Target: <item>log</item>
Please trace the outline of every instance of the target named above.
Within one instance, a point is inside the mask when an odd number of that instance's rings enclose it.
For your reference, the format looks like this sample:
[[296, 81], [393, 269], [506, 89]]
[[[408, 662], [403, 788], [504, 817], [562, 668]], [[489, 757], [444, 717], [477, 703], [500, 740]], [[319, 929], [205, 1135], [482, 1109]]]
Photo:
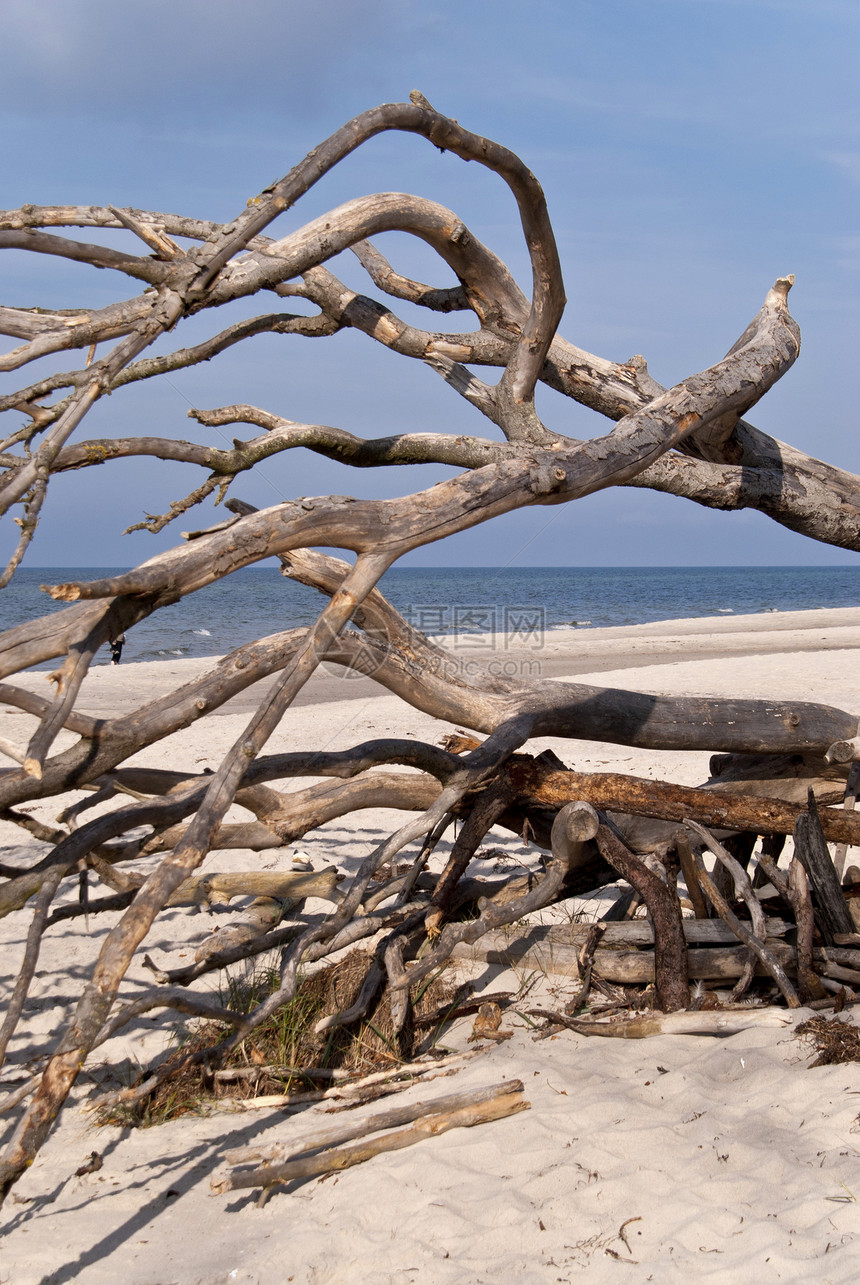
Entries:
[[721, 785], [737, 787], [747, 782], [753, 792], [759, 792], [759, 786], [766, 782], [779, 780], [787, 784], [793, 779], [803, 781], [806, 785], [814, 784], [817, 779], [826, 779], [833, 785], [846, 781], [847, 769], [840, 764], [829, 764], [822, 755], [787, 754], [783, 753], [755, 754], [714, 754], [708, 764], [712, 782], [717, 780]]
[[344, 1135], [355, 1137], [391, 1127], [394, 1119], [416, 1121], [399, 1132], [384, 1134], [362, 1145], [326, 1150], [319, 1154], [309, 1154], [328, 1144], [309, 1140], [303, 1151], [293, 1159], [247, 1171], [234, 1172], [213, 1186], [219, 1192], [267, 1186], [346, 1169], [384, 1152], [401, 1149], [454, 1128], [469, 1127], [503, 1118], [527, 1109], [531, 1105], [522, 1097], [523, 1081], [513, 1080], [467, 1093], [440, 1098], [434, 1103], [423, 1103], [364, 1122]]
[[600, 823], [597, 813], [589, 803], [580, 800], [569, 803], [560, 809], [553, 824], [551, 834], [551, 846], [554, 856], [565, 861], [569, 870], [577, 869], [588, 860], [589, 852], [586, 843], [598, 835]]
[[338, 904], [342, 897], [336, 885], [345, 877], [332, 866], [312, 873], [296, 872], [260, 872], [214, 873], [190, 878], [184, 881], [166, 903], [168, 907], [187, 905], [211, 905], [218, 902], [230, 902], [234, 897], [247, 896], [298, 900], [312, 897]]
[[849, 966], [856, 969], [860, 969], [860, 950], [848, 947], [835, 946], [837, 947], [817, 947], [813, 948], [812, 956], [815, 960], [827, 963], [831, 962]]
[[676, 842], [676, 850], [680, 866], [686, 885], [688, 894], [697, 920], [708, 920], [708, 908], [698, 882], [698, 873], [689, 840], [684, 832], [679, 832]]
[[790, 862], [787, 888], [789, 899], [795, 914], [797, 928], [796, 937], [796, 962], [799, 993], [802, 1003], [825, 998], [824, 989], [812, 966], [814, 931], [814, 914], [808, 879], [803, 865], [795, 853]]
[[776, 798], [801, 806], [805, 806], [809, 788], [813, 789], [820, 804], [824, 805], [838, 803], [843, 796], [848, 769], [846, 765], [828, 763], [822, 755], [784, 754], [719, 754], [712, 756], [709, 766], [712, 778], [703, 787], [722, 793]]
[[784, 1010], [774, 1008], [758, 1009], [748, 1007], [740, 1009], [656, 1014], [628, 1019], [601, 1021], [574, 1020], [568, 1024], [578, 1033], [612, 1038], [639, 1039], [659, 1035], [693, 1035], [730, 1036], [750, 1028], [765, 1027], [785, 1027], [791, 1024], [791, 1019]]
[[[568, 930], [537, 925], [519, 933], [489, 932], [473, 944], [459, 943], [452, 952], [453, 958], [470, 962], [478, 961], [508, 967], [523, 967], [579, 980], [579, 944], [570, 944], [564, 937]], [[595, 951], [593, 970], [595, 975], [608, 982], [626, 985], [654, 983], [655, 977], [655, 958], [653, 950], [601, 948]], [[748, 955], [746, 948], [738, 945], [716, 945], [711, 947], [688, 947], [687, 952], [687, 967], [690, 979], [722, 981], [735, 980], [742, 975]], [[768, 938], [767, 948], [785, 969], [794, 969], [794, 950], [787, 944]], [[640, 926], [627, 924], [609, 924], [606, 935], [614, 930]], [[767, 975], [766, 969], [760, 963], [755, 970], [758, 977]], [[697, 922], [688, 920], [685, 925]]]
[[[357, 667], [413, 705], [434, 716], [480, 731], [491, 731], [516, 714], [528, 714], [533, 720], [533, 735], [553, 735], [659, 748], [714, 750], [715, 746], [748, 754], [759, 751], [817, 755], [819, 759], [837, 736], [855, 733], [857, 715], [812, 703], [665, 697], [561, 681], [523, 681], [503, 679], [471, 661], [467, 679], [452, 664], [452, 656], [418, 633], [379, 595], [363, 609], [361, 636], [344, 635], [327, 659]], [[299, 579], [330, 594], [342, 576], [344, 563], [315, 554], [312, 567], [303, 553]]]
[[[655, 938], [652, 924], [645, 918], [630, 921], [605, 923], [600, 948], [615, 950], [653, 947]], [[547, 943], [553, 950], [569, 947], [577, 952], [587, 941], [593, 925], [587, 922], [581, 923], [524, 926], [519, 936], [537, 934], [534, 941]], [[687, 945], [700, 946], [736, 945], [737, 938], [721, 919], [682, 919], [682, 930]], [[766, 939], [770, 941], [783, 937], [795, 927], [791, 922], [781, 918], [768, 916], [765, 921]], [[848, 943], [840, 941], [840, 946], [849, 947], [854, 944], [860, 947], [860, 937], [854, 935]]]
[[822, 976], [828, 978], [847, 983], [854, 986], [860, 985], [860, 972], [856, 969], [848, 969], [841, 965], [833, 963], [824, 963], [821, 969]]
[[[537, 760], [518, 754], [510, 762], [507, 771], [519, 797], [530, 805], [559, 808], [574, 799], [584, 799], [598, 809], [654, 817], [681, 822], [689, 818], [711, 828], [748, 831], [758, 834], [792, 834], [798, 817], [806, 810], [778, 799], [744, 797], [611, 773], [585, 773], [544, 769]], [[860, 815], [825, 808], [820, 815], [824, 836], [833, 841], [860, 845]]]

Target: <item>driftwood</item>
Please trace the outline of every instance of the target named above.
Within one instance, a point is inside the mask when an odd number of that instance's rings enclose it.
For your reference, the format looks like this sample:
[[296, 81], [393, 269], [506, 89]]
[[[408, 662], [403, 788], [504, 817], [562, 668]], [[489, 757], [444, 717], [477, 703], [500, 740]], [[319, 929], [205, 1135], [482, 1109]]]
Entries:
[[344, 878], [333, 867], [308, 874], [298, 872], [276, 873], [260, 872], [238, 873], [215, 873], [186, 880], [167, 901], [166, 906], [195, 904], [210, 905], [219, 901], [228, 902], [236, 897], [247, 896], [299, 900], [310, 897], [337, 903], [339, 899], [337, 884]]
[[[247, 896], [275, 900], [289, 904], [311, 897], [337, 903], [339, 896], [337, 885], [344, 878], [333, 867], [310, 873], [299, 872], [274, 873], [257, 871], [228, 873], [215, 872], [186, 880], [168, 899], [166, 908], [194, 905], [210, 908], [219, 903], [228, 903], [235, 898]], [[143, 885], [144, 877], [138, 876], [130, 879], [130, 886], [116, 897], [85, 907], [67, 907], [53, 913], [52, 921], [73, 917], [80, 913], [123, 908]]]
[[[524, 1099], [522, 1081], [510, 1080], [484, 1088], [388, 1111], [368, 1120], [325, 1132], [315, 1138], [307, 1139], [302, 1150], [291, 1157], [250, 1170], [234, 1171], [221, 1180], [213, 1180], [213, 1189], [218, 1192], [268, 1186], [348, 1168], [388, 1151], [398, 1150], [457, 1127], [469, 1127], [504, 1118], [528, 1109], [530, 1104]], [[404, 1124], [411, 1126], [397, 1133], [386, 1133], [362, 1145], [333, 1149], [340, 1143]]]
[[676, 839], [676, 849], [680, 870], [683, 875], [688, 895], [697, 919], [705, 921], [708, 917], [708, 908], [706, 900], [699, 885], [695, 860], [688, 836], [684, 832], [679, 832]]
[[[708, 831], [694, 822], [688, 821], [686, 826], [702, 839], [705, 845], [717, 859], [721, 867], [734, 883], [736, 896], [742, 898], [749, 912], [751, 923], [751, 932], [758, 942], [763, 943], [766, 929], [764, 912], [755, 894], [745, 869]], [[733, 990], [732, 1000], [736, 1002], [748, 987], [754, 975], [756, 951], [751, 948], [747, 966], [741, 978]], [[695, 873], [700, 887], [704, 886], [697, 866]], [[727, 921], [734, 932], [734, 925]], [[721, 913], [720, 909], [715, 904], [715, 908]]]
[[[426, 1102], [390, 1108], [367, 1119], [357, 1120], [353, 1117], [349, 1122], [332, 1126], [313, 1135], [315, 1147], [333, 1146], [384, 1129], [408, 1123], [417, 1118], [426, 1107]], [[303, 1143], [297, 1146], [294, 1140], [258, 1142], [225, 1151], [223, 1161], [229, 1165], [241, 1165], [282, 1161], [312, 1148]], [[455, 1072], [467, 1061], [483, 1055], [484, 1049], [476, 1049], [465, 1053], [436, 1059], [431, 1063], [416, 1062], [411, 1065], [416, 1078], [431, 1072], [431, 1080], [439, 1067]], [[444, 1111], [446, 1102], [463, 1100], [461, 1094], [434, 1100]], [[406, 1068], [397, 1068], [401, 1075]]]
[[[686, 787], [611, 773], [584, 773], [546, 769], [538, 761], [519, 756], [510, 763], [509, 771], [520, 797], [535, 805], [559, 807], [573, 797], [586, 799], [597, 808], [682, 822], [692, 820], [711, 828], [748, 831], [758, 834], [792, 834], [799, 817], [806, 815], [806, 809], [779, 799], [726, 795], [710, 789]], [[825, 807], [819, 814], [823, 834], [828, 840], [860, 845], [860, 815]]]
[[797, 820], [794, 833], [795, 849], [809, 876], [818, 902], [820, 927], [826, 944], [834, 944], [836, 933], [850, 933], [853, 929], [853, 922], [847, 907], [826, 841], [827, 835], [821, 820], [814, 796], [810, 791], [808, 812], [801, 814]]
[[[575, 979], [580, 977], [579, 955], [585, 939], [571, 939], [568, 928], [540, 926], [513, 932], [495, 932], [484, 934], [477, 943], [457, 945], [452, 953], [456, 959], [527, 968]], [[593, 974], [605, 981], [627, 985], [646, 985], [655, 982], [655, 955], [652, 948], [653, 938], [631, 930], [650, 929], [648, 925], [637, 923], [607, 924], [602, 946], [594, 950]], [[713, 945], [689, 945], [686, 951], [686, 970], [691, 980], [735, 980], [743, 974], [748, 952], [741, 946], [727, 944], [738, 939], [721, 923], [724, 935], [709, 938]], [[794, 951], [790, 946], [768, 937], [767, 950], [787, 968], [794, 966]], [[764, 965], [757, 967], [757, 976], [765, 975]], [[688, 919], [683, 926], [700, 922]]]
[[577, 1033], [612, 1038], [639, 1039], [659, 1035], [698, 1035], [729, 1036], [753, 1027], [786, 1027], [792, 1022], [783, 1009], [739, 1009], [662, 1014], [611, 1021], [598, 1021], [574, 1020], [568, 1023]]
[[590, 992], [594, 967], [594, 958], [597, 948], [603, 937], [608, 925], [604, 924], [592, 924], [589, 929], [585, 940], [577, 956], [577, 965], [582, 985], [573, 998], [566, 1006], [566, 1013], [573, 1014], [586, 1006]]
[[824, 989], [813, 968], [813, 947], [815, 924], [814, 911], [808, 881], [804, 867], [795, 853], [792, 857], [789, 869], [786, 892], [795, 914], [796, 926], [796, 949], [798, 989], [801, 1000], [805, 1002], [824, 998]]
[[[653, 946], [655, 939], [654, 925], [645, 918], [631, 921], [600, 924], [600, 947], [604, 949], [637, 948]], [[682, 919], [682, 930], [687, 945], [717, 946], [736, 943], [736, 939], [731, 930], [719, 919], [702, 920]], [[541, 926], [533, 930], [539, 934], [544, 934], [554, 949], [562, 945], [578, 949], [585, 945], [591, 935], [594, 925], [585, 923], [573, 923], [563, 925]], [[785, 919], [768, 916], [765, 920], [766, 940], [782, 939], [794, 926]]]
[[[457, 1073], [469, 1059], [478, 1055], [481, 1050], [476, 1050], [432, 1059], [424, 1062], [417, 1061], [394, 1067], [386, 1071], [376, 1072], [356, 1079], [347, 1073], [328, 1072], [328, 1076], [337, 1082], [328, 1089], [294, 1092], [243, 1099], [230, 1098], [227, 1103], [229, 1109], [275, 1107], [286, 1107], [330, 1100], [350, 1102], [355, 1105], [375, 1098], [383, 1093], [405, 1091], [419, 1081], [423, 1084], [436, 1078]], [[288, 1078], [292, 1076], [319, 1078], [323, 1073], [320, 1068], [304, 1071], [297, 1068], [254, 1066], [213, 1072], [213, 1081], [218, 1084], [242, 1079], [252, 1083], [257, 1079], [274, 1074]]]
[[[477, 943], [457, 945], [452, 952], [454, 959], [527, 969], [576, 980], [581, 977], [581, 953], [591, 929], [586, 925], [525, 927], [517, 931], [488, 932]], [[651, 985], [655, 979], [654, 935], [652, 926], [643, 921], [603, 924], [604, 935], [593, 957], [593, 974], [605, 981], [623, 985]], [[720, 920], [683, 920], [687, 949], [687, 971], [691, 980], [731, 983], [742, 977], [749, 957], [745, 945], [730, 944], [739, 940], [731, 928]], [[848, 973], [860, 973], [860, 948], [844, 947], [812, 948], [809, 964], [819, 976], [856, 982]], [[790, 978], [798, 969], [796, 948], [780, 940], [792, 925], [782, 920], [767, 919], [764, 945], [769, 956]], [[772, 976], [768, 968], [759, 960], [754, 973], [758, 978]]]
[[717, 912], [739, 939], [747, 945], [774, 979], [790, 1007], [799, 1007], [800, 1003], [795, 990], [781, 965], [763, 941], [735, 915], [703, 867], [697, 872], [700, 885]]
[[[362, 995], [386, 986], [401, 1047], [410, 1044], [411, 989], [460, 949], [559, 899], [622, 875], [649, 906], [656, 929], [653, 967], [660, 1002], [670, 1009], [685, 1005], [697, 947], [687, 950], [674, 885], [675, 828], [690, 820], [717, 830], [766, 836], [804, 834], [804, 799], [780, 800], [780, 770], [702, 790], [575, 771], [519, 752], [536, 736], [741, 755], [800, 756], [820, 798], [824, 839], [860, 847], [860, 817], [825, 805], [843, 788], [837, 765], [857, 757], [858, 713], [806, 702], [663, 697], [467, 667], [399, 615], [376, 588], [383, 574], [404, 554], [522, 507], [566, 503], [612, 485], [647, 486], [710, 507], [754, 507], [795, 530], [841, 547], [860, 549], [859, 480], [770, 438], [743, 418], [797, 360], [801, 335], [787, 305], [793, 277], [779, 278], [728, 355], [666, 390], [652, 378], [642, 357], [621, 365], [580, 350], [557, 333], [566, 298], [555, 238], [540, 183], [516, 155], [439, 113], [417, 93], [409, 103], [382, 105], [351, 120], [264, 192], [237, 200], [237, 217], [222, 225], [170, 213], [91, 206], [27, 207], [0, 213], [0, 248], [67, 259], [132, 281], [130, 297], [94, 309], [0, 308], [0, 331], [17, 341], [0, 363], [18, 386], [0, 395], [0, 413], [12, 421], [0, 446], [0, 514], [14, 536], [0, 588], [11, 578], [33, 542], [58, 474], [143, 456], [204, 469], [198, 486], [141, 524], [155, 533], [211, 495], [223, 500], [237, 477], [277, 452], [305, 449], [358, 468], [432, 463], [456, 470], [435, 486], [400, 498], [294, 497], [263, 511], [228, 499], [228, 518], [120, 575], [46, 586], [61, 609], [0, 633], [0, 702], [27, 715], [28, 735], [1, 741], [0, 816], [49, 846], [33, 866], [0, 869], [0, 915], [31, 907], [32, 917], [2, 1037], [7, 1042], [23, 1012], [45, 934], [67, 916], [53, 901], [78, 881], [77, 917], [118, 912], [0, 1163], [0, 1200], [34, 1160], [89, 1054], [112, 1033], [159, 1005], [193, 1013], [207, 1007], [189, 988], [203, 972], [279, 947], [279, 984], [250, 1014], [221, 1013], [231, 1032], [215, 1047], [192, 1056], [218, 1063], [295, 993], [299, 969], [378, 933], [379, 943]], [[346, 328], [426, 366], [494, 426], [489, 437], [403, 431], [371, 440], [247, 404], [192, 411], [203, 429], [239, 425], [231, 448], [156, 436], [85, 440], [82, 427], [91, 407], [130, 384], [201, 363], [259, 334], [324, 339]], [[180, 598], [268, 557], [324, 597], [313, 625], [247, 641], [184, 684], [135, 710], [98, 717], [81, 707], [82, 684], [100, 647]], [[532, 271], [532, 297], [524, 296], [507, 268], [458, 218], [431, 200], [393, 192], [364, 196], [282, 234], [272, 225], [318, 181], [375, 134], [398, 130], [500, 176], [517, 207]], [[345, 749], [265, 753], [275, 729], [287, 730], [294, 699], [323, 661], [364, 675], [440, 721], [464, 728], [463, 754], [414, 741], [382, 739]], [[296, 911], [297, 924], [253, 937], [182, 970], [157, 967], [153, 991], [127, 999], [123, 990], [130, 962], [167, 906], [256, 893], [281, 898], [328, 897], [333, 910], [324, 920]], [[381, 805], [411, 813], [340, 888], [333, 872], [262, 879], [198, 874], [209, 852], [230, 844], [251, 852], [280, 847], [334, 818]], [[128, 760], [216, 711], [264, 678], [266, 689], [241, 733], [213, 773], [128, 767]], [[532, 836], [551, 851], [546, 866], [504, 889], [484, 887], [476, 919], [460, 921], [471, 857], [496, 822]], [[153, 357], [152, 345], [217, 309], [256, 295], [302, 302], [297, 312], [270, 311]], [[391, 230], [420, 238], [456, 283], [443, 288], [406, 279], [368, 239]], [[578, 441], [540, 419], [534, 397], [539, 382], [609, 418], [609, 431]], [[453, 819], [463, 823], [445, 872], [426, 886], [428, 854]], [[375, 295], [349, 291], [327, 264], [352, 248]], [[54, 660], [51, 696], [33, 693], [17, 674]], [[55, 826], [28, 815], [27, 806], [73, 792]], [[427, 329], [397, 317], [397, 299], [427, 311]], [[462, 331], [437, 330], [437, 316], [466, 312]], [[610, 953], [605, 934], [590, 963], [595, 979]], [[323, 779], [287, 794], [276, 785], [298, 776]], [[647, 865], [648, 853], [667, 858], [667, 883]], [[833, 901], [814, 875], [814, 910]], [[850, 915], [832, 923], [828, 940], [854, 927]], [[565, 829], [573, 814], [590, 818], [581, 835]], [[314, 551], [328, 546], [347, 551], [353, 563]], [[254, 819], [225, 821], [235, 803]], [[68, 231], [96, 227], [96, 244]], [[96, 876], [112, 895], [90, 896]], [[821, 967], [854, 971], [833, 958]], [[102, 244], [116, 230], [122, 247]]]
[[655, 985], [657, 1006], [668, 1013], [687, 1007], [690, 1001], [688, 980], [686, 951], [680, 905], [674, 892], [625, 847], [607, 827], [601, 827], [596, 837], [601, 853], [640, 896], [647, 906], [655, 930]]

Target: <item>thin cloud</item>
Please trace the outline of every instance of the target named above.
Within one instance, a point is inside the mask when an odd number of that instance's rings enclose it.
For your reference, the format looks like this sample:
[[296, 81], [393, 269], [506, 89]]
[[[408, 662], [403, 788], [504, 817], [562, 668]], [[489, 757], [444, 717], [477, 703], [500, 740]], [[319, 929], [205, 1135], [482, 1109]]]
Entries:
[[344, 59], [353, 56], [356, 73], [372, 86], [375, 58], [383, 62], [389, 45], [399, 37], [403, 7], [394, 0], [378, 0], [361, 15], [361, 33], [356, 32], [356, 11], [352, 0], [314, 0], [312, 6], [295, 0], [251, 0], [213, 5], [210, 0], [150, 0], [146, 5], [130, 6], [106, 0], [40, 0], [37, 9], [27, 0], [5, 0], [0, 65], [6, 102], [25, 101], [30, 116], [58, 112], [97, 116], [136, 116], [142, 111], [159, 120], [182, 115], [189, 105], [221, 112], [221, 122], [229, 128], [232, 114], [252, 110], [306, 114], [330, 93], [332, 77], [342, 75]]
[[838, 168], [842, 173], [855, 182], [860, 182], [860, 152], [831, 152], [824, 155], [823, 159]]

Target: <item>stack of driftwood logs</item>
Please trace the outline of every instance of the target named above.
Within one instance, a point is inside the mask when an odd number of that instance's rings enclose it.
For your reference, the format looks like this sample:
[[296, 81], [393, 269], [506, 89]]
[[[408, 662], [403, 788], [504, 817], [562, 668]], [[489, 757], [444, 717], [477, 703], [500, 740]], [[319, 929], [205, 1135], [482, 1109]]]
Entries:
[[[689, 981], [730, 985], [737, 1000], [757, 977], [767, 977], [791, 1009], [811, 1002], [845, 1004], [860, 978], [860, 869], [844, 866], [849, 845], [860, 841], [860, 818], [854, 814], [860, 764], [854, 761], [855, 741], [834, 744], [824, 758], [808, 755], [717, 755], [711, 759], [711, 780], [697, 790], [607, 773], [578, 777], [547, 754], [536, 759], [515, 755], [509, 765], [521, 798], [547, 805], [579, 795], [591, 802], [564, 803], [553, 821], [550, 840], [554, 854], [568, 857], [565, 896], [620, 879], [629, 887], [596, 924], [545, 925], [488, 932], [473, 946], [458, 944], [454, 955], [500, 963], [531, 962], [551, 972], [583, 979], [583, 989], [568, 1007], [568, 1015], [584, 1007], [594, 981], [625, 986], [654, 985], [654, 1006], [667, 1012], [691, 1007]], [[787, 870], [777, 864], [789, 835], [794, 845]], [[480, 895], [474, 881], [464, 881], [458, 890], [460, 899]], [[510, 883], [485, 895], [509, 898], [522, 892]], [[701, 985], [692, 1003], [699, 1008], [708, 1003]], [[702, 856], [706, 851], [714, 860], [709, 874]], [[648, 919], [632, 917], [643, 904]]]
[[[463, 931], [451, 952], [454, 958], [536, 969], [577, 982], [562, 1011], [532, 1007], [529, 1014], [545, 1022], [536, 1038], [566, 1029], [585, 1035], [637, 1038], [658, 1034], [730, 1034], [747, 1026], [788, 1024], [788, 1013], [770, 1000], [779, 991], [788, 1007], [842, 1007], [856, 998], [851, 985], [860, 982], [860, 934], [854, 917], [859, 909], [860, 873], [851, 867], [839, 882], [857, 819], [852, 816], [859, 778], [851, 743], [833, 748], [829, 762], [804, 756], [715, 756], [710, 783], [697, 790], [609, 775], [577, 779], [582, 792], [601, 802], [638, 791], [637, 813], [601, 812], [584, 799], [545, 812], [549, 833], [540, 837], [567, 871], [558, 899], [613, 881], [625, 888], [598, 921], [539, 924], [517, 922], [479, 935]], [[242, 1148], [225, 1154], [225, 1166], [211, 1181], [215, 1191], [259, 1188], [261, 1204], [282, 1184], [348, 1167], [450, 1129], [496, 1120], [528, 1108], [517, 1080], [384, 1111], [304, 1138]], [[577, 777], [551, 756], [517, 756], [505, 768], [534, 824], [540, 825], [539, 805], [570, 791]], [[523, 875], [499, 880], [461, 876], [446, 903], [449, 916], [477, 908], [481, 920], [494, 908], [520, 904], [541, 877]], [[480, 1043], [508, 1037], [500, 1025], [508, 996], [497, 995], [480, 1004], [471, 1039]], [[362, 1100], [406, 1086], [399, 1072], [370, 1076], [353, 1090]], [[424, 1059], [411, 1065], [420, 1082], [457, 1071], [463, 1054], [433, 1064]], [[435, 901], [457, 863], [454, 854], [442, 876], [421, 875], [419, 882]], [[446, 747], [460, 752], [477, 747], [471, 738], [457, 734]], [[777, 865], [789, 832], [795, 846], [786, 870]], [[759, 1000], [735, 1003], [753, 983]], [[690, 815], [705, 816], [720, 829], [715, 834]], [[647, 807], [665, 814], [656, 820], [640, 814]], [[701, 855], [707, 850], [714, 857], [710, 874]], [[826, 837], [842, 838], [831, 856]], [[459, 1005], [446, 1015], [461, 1016], [470, 1006]], [[336, 1087], [316, 1095], [338, 1096]], [[279, 1105], [299, 1100], [286, 1094]], [[634, 917], [641, 906], [648, 918]]]

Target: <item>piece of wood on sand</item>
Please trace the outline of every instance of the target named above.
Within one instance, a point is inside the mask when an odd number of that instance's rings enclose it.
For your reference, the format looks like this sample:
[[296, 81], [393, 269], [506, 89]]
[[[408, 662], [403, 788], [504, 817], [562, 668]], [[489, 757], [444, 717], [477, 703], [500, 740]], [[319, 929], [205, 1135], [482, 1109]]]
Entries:
[[[349, 1168], [384, 1152], [399, 1150], [454, 1128], [469, 1127], [505, 1118], [529, 1108], [529, 1102], [523, 1098], [523, 1082], [513, 1079], [479, 1089], [388, 1110], [368, 1119], [343, 1126], [306, 1139], [300, 1149], [280, 1162], [228, 1173], [224, 1178], [211, 1180], [213, 1191], [222, 1192], [244, 1188], [266, 1187]], [[371, 1135], [380, 1134], [354, 1146], [336, 1146], [341, 1143]], [[408, 1126], [391, 1133], [380, 1133], [402, 1125]]]
[[627, 1019], [602, 1021], [592, 1020], [568, 1019], [563, 1023], [579, 1034], [614, 1038], [639, 1039], [657, 1035], [699, 1035], [728, 1036], [753, 1027], [787, 1027], [793, 1020], [784, 1009], [774, 1007], [756, 1008], [743, 1006], [735, 1009], [681, 1012], [666, 1014], [654, 1013]]

